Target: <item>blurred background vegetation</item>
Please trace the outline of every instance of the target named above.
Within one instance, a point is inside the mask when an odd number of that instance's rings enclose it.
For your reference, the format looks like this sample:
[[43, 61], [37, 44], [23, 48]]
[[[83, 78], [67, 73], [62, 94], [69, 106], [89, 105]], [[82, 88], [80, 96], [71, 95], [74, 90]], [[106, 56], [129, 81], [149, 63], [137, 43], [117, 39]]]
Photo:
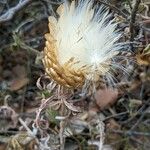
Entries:
[[[42, 139], [37, 133], [37, 137], [30, 137], [26, 132], [27, 129], [35, 129], [32, 126], [34, 120], [36, 116], [35, 111], [40, 105], [43, 94], [45, 97], [49, 96], [48, 91], [37, 88], [36, 83], [39, 77], [45, 74], [42, 62], [42, 51], [43, 53], [45, 39], [44, 34], [48, 32], [48, 16], [52, 15], [58, 17], [56, 13], [56, 8], [63, 2], [60, 0], [0, 0], [0, 150], [7, 149], [21, 150], [30, 149], [38, 149], [43, 140], [47, 141], [45, 149], [58, 149], [57, 145], [59, 145], [58, 138], [59, 128], [58, 123], [55, 117], [58, 112], [52, 111], [50, 109], [46, 110], [45, 115], [50, 125], [45, 131], [43, 135], [47, 134], [51, 135], [49, 139]], [[136, 65], [129, 77], [129, 81], [126, 83], [119, 82], [121, 89], [115, 100], [115, 105], [108, 108], [109, 101], [111, 101], [114, 93], [106, 93], [105, 97], [108, 101], [105, 105], [98, 102], [97, 106], [89, 106], [89, 97], [84, 104], [87, 109], [80, 117], [84, 118], [85, 113], [88, 117], [85, 120], [79, 123], [77, 119], [74, 124], [69, 123], [71, 127], [74, 128], [75, 134], [66, 137], [66, 150], [77, 150], [98, 149], [97, 146], [89, 146], [90, 140], [97, 139], [98, 134], [96, 128], [96, 121], [98, 116], [101, 115], [106, 125], [106, 131], [105, 150], [114, 148], [114, 150], [150, 150], [150, 140], [150, 69], [149, 65], [150, 61], [150, 10], [150, 4], [149, 0], [109, 0], [103, 1], [99, 0], [95, 0], [95, 3], [103, 4], [110, 8], [116, 18], [116, 20], [120, 22], [120, 26], [124, 31], [124, 38], [131, 43], [130, 48], [134, 52], [135, 56]], [[92, 115], [90, 110], [94, 110], [94, 118]], [[90, 124], [90, 130], [84, 123]], [[104, 109], [100, 110], [100, 105], [104, 106]], [[112, 95], [112, 97], [106, 97], [106, 95]], [[48, 82], [46, 78], [43, 82]], [[23, 143], [26, 138], [27, 142]], [[131, 65], [131, 71], [133, 66]]]

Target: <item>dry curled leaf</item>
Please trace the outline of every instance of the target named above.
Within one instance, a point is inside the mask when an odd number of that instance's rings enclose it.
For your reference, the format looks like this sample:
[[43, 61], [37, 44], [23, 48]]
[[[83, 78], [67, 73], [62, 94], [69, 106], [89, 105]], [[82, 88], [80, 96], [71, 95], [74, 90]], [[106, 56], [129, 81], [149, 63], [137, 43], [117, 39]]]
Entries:
[[115, 103], [118, 97], [118, 90], [116, 89], [104, 88], [106, 89], [101, 89], [96, 92], [94, 96], [96, 101], [96, 103], [102, 111], [104, 109]]
[[17, 124], [18, 120], [18, 114], [11, 108], [7, 106], [1, 106], [0, 109], [0, 129], [2, 130], [6, 130], [10, 128], [15, 128]]
[[7, 149], [10, 150], [24, 150], [26, 149], [31, 150], [35, 149], [35, 148], [37, 144], [35, 139], [36, 138], [29, 135], [25, 132], [24, 133], [20, 133], [12, 137], [7, 146]]

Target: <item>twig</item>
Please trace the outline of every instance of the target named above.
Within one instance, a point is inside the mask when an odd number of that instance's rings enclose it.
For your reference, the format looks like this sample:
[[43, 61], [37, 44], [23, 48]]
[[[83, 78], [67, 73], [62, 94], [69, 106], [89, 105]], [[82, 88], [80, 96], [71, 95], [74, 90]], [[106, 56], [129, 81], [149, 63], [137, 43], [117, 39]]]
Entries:
[[142, 115], [147, 113], [145, 110], [144, 112], [142, 111], [146, 109], [147, 104], [148, 105], [150, 101], [150, 99], [148, 99], [146, 103], [143, 105], [142, 106], [138, 111], [127, 120], [119, 123], [123, 124], [127, 124], [133, 120], [137, 115], [142, 114]]
[[130, 130], [131, 131], [132, 130], [133, 131], [140, 123], [141, 121], [142, 123], [142, 119], [145, 117], [146, 113], [142, 113], [142, 114], [135, 124], [134, 124]]
[[65, 140], [64, 133], [65, 127], [67, 123], [66, 120], [62, 120], [60, 123], [60, 129], [59, 133], [60, 141], [60, 150], [64, 150]]
[[21, 40], [19, 36], [15, 35], [17, 34], [15, 32], [13, 35], [13, 38], [15, 42], [13, 43], [15, 43], [22, 48], [27, 50], [31, 52], [36, 55], [40, 55], [41, 53], [37, 50], [29, 46]]
[[137, 10], [138, 12], [138, 7], [141, 1], [142, 0], [136, 0], [136, 2], [131, 13], [130, 24], [130, 35], [131, 33], [130, 37], [130, 41], [133, 41], [134, 39], [134, 34], [135, 36], [134, 31], [134, 26]]
[[3, 135], [8, 135], [6, 136], [14, 135], [20, 133], [17, 131], [13, 131], [5, 130], [7, 131], [3, 130], [0, 130], [0, 136]]
[[131, 1], [129, 0], [127, 0], [129, 6], [132, 11], [132, 8]]
[[61, 2], [54, 0], [55, 1], [49, 0], [42, 0], [48, 2], [51, 4], [55, 5], [59, 5], [63, 3], [63, 1], [59, 1]]
[[117, 12], [125, 18], [126, 18], [127, 20], [128, 16], [116, 7], [113, 5], [107, 3], [101, 0], [99, 0], [97, 1], [109, 7], [115, 11], [116, 12]]
[[102, 150], [103, 148], [105, 136], [104, 129], [105, 131], [105, 125], [102, 120], [99, 120], [99, 130], [100, 134], [99, 145], [99, 150]]
[[[150, 21], [150, 17], [149, 16], [145, 16], [141, 14], [138, 14], [136, 15], [147, 21]], [[144, 22], [144, 21], [143, 20], [143, 22]]]
[[6, 13], [0, 16], [0, 24], [11, 20], [18, 11], [19, 11], [26, 6], [31, 2], [33, 1], [31, 0], [20, 0], [18, 4], [14, 7], [10, 8]]
[[130, 136], [134, 136], [132, 135], [139, 136], [150, 136], [150, 133], [144, 132], [131, 131], [127, 131], [115, 130], [111, 130], [110, 132], [121, 134], [127, 135]]
[[34, 134], [26, 124], [20, 117], [19, 120], [19, 121], [23, 127], [27, 130], [28, 134], [33, 135], [31, 136], [36, 136]]
[[144, 148], [145, 150], [150, 148], [149, 143], [144, 142], [134, 137], [131, 137], [130, 139], [140, 145], [144, 146]]
[[150, 32], [150, 29], [145, 27], [146, 26], [141, 26], [142, 29], [148, 32]]
[[111, 118], [116, 118], [123, 115], [126, 115], [130, 112], [127, 111], [125, 112], [123, 112], [109, 116], [104, 119], [105, 121]]

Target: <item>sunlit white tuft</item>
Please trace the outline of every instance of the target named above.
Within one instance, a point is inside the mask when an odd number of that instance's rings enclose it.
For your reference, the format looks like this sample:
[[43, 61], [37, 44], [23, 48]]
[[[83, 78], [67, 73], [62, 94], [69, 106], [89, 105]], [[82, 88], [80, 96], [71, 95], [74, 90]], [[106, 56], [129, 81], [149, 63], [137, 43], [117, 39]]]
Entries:
[[116, 29], [117, 23], [115, 23], [113, 19], [112, 21], [111, 15], [107, 9], [103, 6], [100, 6], [96, 11], [96, 8], [93, 8], [93, 2], [89, 0], [85, 0], [87, 1], [79, 1], [79, 2], [78, 6], [75, 6], [75, 2], [73, 1], [70, 5], [66, 3], [61, 7], [64, 7], [63, 11], [60, 14], [60, 18], [59, 18], [57, 23], [56, 34], [55, 36], [57, 40], [58, 56], [61, 65], [67, 62], [70, 58], [74, 57], [75, 60], [80, 62], [73, 66], [76, 68], [84, 66], [94, 66], [90, 68], [92, 72], [97, 70], [102, 74], [106, 72], [107, 68], [103, 68], [100, 64], [107, 64], [110, 59], [117, 54], [117, 52], [123, 47], [116, 42], [120, 39], [121, 35]]
[[[54, 65], [55, 65], [52, 58], [53, 54], [51, 46], [52, 41], [49, 39], [51, 36], [55, 43], [56, 55], [59, 66], [63, 67], [65, 75], [66, 76], [65, 80], [67, 80], [67, 77], [73, 77], [73, 70], [78, 73], [78, 70], [83, 70], [80, 68], [86, 68], [86, 71], [82, 72], [85, 78], [85, 83], [86, 80], [93, 81], [98, 81], [100, 76], [104, 76], [111, 84], [115, 79], [111, 73], [117, 68], [122, 69], [120, 70], [126, 71], [122, 65], [116, 63], [116, 59], [119, 51], [123, 49], [123, 44], [119, 43], [119, 41], [122, 35], [117, 28], [118, 25], [113, 18], [112, 13], [104, 6], [93, 5], [93, 1], [89, 0], [79, 0], [77, 5], [73, 0], [71, 4], [66, 2], [60, 6], [57, 10], [59, 17], [56, 21], [56, 17], [49, 17], [49, 22], [50, 34], [47, 34], [47, 43], [46, 52], [49, 56], [45, 58], [47, 65], [54, 63], [47, 68], [48, 72], [53, 71], [50, 73], [57, 81], [58, 77], [60, 80], [62, 77]], [[65, 66], [69, 61], [73, 62], [70, 68]], [[48, 60], [50, 55], [51, 60], [46, 61]], [[71, 73], [68, 76], [67, 73]], [[72, 81], [77, 81], [73, 79]]]

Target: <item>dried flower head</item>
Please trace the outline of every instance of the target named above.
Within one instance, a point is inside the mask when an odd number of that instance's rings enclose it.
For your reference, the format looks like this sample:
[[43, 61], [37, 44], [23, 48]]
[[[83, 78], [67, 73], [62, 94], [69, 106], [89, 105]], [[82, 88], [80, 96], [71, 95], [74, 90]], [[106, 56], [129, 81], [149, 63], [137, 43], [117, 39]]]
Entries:
[[97, 7], [98, 6], [93, 6], [93, 2], [90, 0], [79, 0], [77, 6], [74, 0], [71, 4], [67, 3], [62, 4], [58, 9], [57, 12], [59, 15], [58, 21], [54, 16], [49, 16], [49, 27], [50, 33], [46, 33], [46, 46], [44, 50], [44, 58], [43, 60], [46, 71], [49, 76], [60, 84], [64, 86], [71, 87], [75, 88], [83, 86], [86, 80], [98, 81], [101, 75], [111, 74], [109, 72], [113, 63], [113, 59], [118, 53], [122, 49], [122, 45], [117, 43], [121, 36], [120, 32], [116, 28], [117, 24], [112, 18], [112, 14], [110, 14], [108, 9], [103, 6]]

